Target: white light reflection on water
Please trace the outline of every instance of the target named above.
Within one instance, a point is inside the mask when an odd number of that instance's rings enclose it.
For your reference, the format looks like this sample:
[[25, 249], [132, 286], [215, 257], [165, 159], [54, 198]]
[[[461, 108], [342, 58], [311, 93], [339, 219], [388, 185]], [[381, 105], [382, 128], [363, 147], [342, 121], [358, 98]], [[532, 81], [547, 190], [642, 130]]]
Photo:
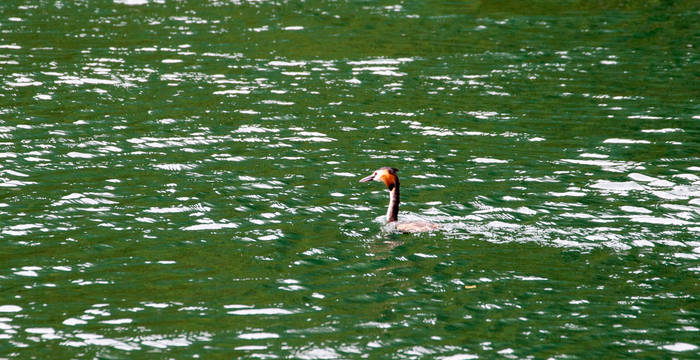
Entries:
[[[98, 346], [110, 347], [115, 349], [128, 351], [139, 350], [141, 346], [145, 346], [163, 349], [170, 347], [179, 347], [188, 346], [195, 342], [206, 342], [211, 340], [211, 334], [206, 333], [192, 334], [186, 336], [152, 335], [141, 336], [132, 338], [126, 337], [111, 338], [98, 333], [85, 332], [78, 330], [73, 331], [59, 330], [49, 327], [28, 327], [23, 330], [29, 335], [25, 339], [35, 342], [58, 341], [61, 345], [71, 347]], [[12, 320], [8, 318], [0, 318], [0, 338], [7, 339], [12, 339], [17, 332], [18, 327], [8, 324]], [[127, 318], [103, 320], [99, 322], [108, 325], [123, 325], [132, 323], [133, 319]], [[63, 321], [63, 325], [74, 327], [87, 324], [87, 321], [73, 318], [69, 318]], [[20, 311], [9, 306], [0, 306], [0, 312], [11, 312]], [[20, 342], [14, 345], [20, 346]], [[88, 316], [88, 320], [93, 318]]]
[[662, 346], [663, 349], [668, 350], [675, 352], [691, 351], [699, 349], [697, 345], [680, 342], [677, 342], [677, 343], [665, 345]]
[[[27, 4], [9, 18], [2, 42], [6, 107], [1, 109], [0, 228], [7, 264], [0, 274], [10, 296], [0, 306], [0, 336], [20, 357], [60, 343], [66, 356], [127, 357], [156, 352], [162, 357], [215, 356], [215, 351], [245, 351], [232, 356], [321, 358], [382, 357], [458, 359], [542, 356], [473, 331], [495, 324], [529, 344], [570, 335], [566, 349], [545, 354], [554, 357], [576, 356], [577, 339], [604, 328], [600, 348], [619, 347], [619, 352], [658, 351], [640, 356], [691, 355], [698, 346], [682, 334], [698, 332], [693, 315], [675, 307], [693, 295], [673, 286], [698, 273], [700, 196], [693, 137], [696, 115], [688, 116], [687, 70], [693, 52], [662, 40], [651, 58], [643, 48], [678, 29], [665, 28], [640, 42], [631, 28], [649, 23], [634, 10], [570, 17], [556, 13], [547, 19], [468, 6], [368, 5], [343, 14], [341, 6], [313, 9], [313, 17], [284, 3], [228, 1], [182, 4], [156, 0], [115, 0], [97, 12], [84, 12], [80, 4], [56, 3], [42, 10]], [[444, 231], [412, 236], [381, 233], [386, 190], [358, 190], [355, 177], [384, 164], [402, 168], [402, 218], [440, 222]], [[46, 48], [43, 36], [21, 39], [55, 11], [62, 11], [56, 30], [64, 39]], [[592, 43], [611, 34], [636, 43], [634, 47]], [[396, 36], [374, 39], [367, 30], [396, 30]], [[537, 255], [531, 265], [523, 248]], [[603, 320], [585, 320], [593, 312]], [[673, 97], [662, 92], [673, 85]]]
[[289, 310], [277, 308], [260, 308], [258, 309], [244, 309], [228, 311], [227, 313], [233, 315], [288, 315], [296, 313]]
[[0, 313], [9, 313], [18, 312], [22, 311], [22, 307], [15, 305], [0, 305]]

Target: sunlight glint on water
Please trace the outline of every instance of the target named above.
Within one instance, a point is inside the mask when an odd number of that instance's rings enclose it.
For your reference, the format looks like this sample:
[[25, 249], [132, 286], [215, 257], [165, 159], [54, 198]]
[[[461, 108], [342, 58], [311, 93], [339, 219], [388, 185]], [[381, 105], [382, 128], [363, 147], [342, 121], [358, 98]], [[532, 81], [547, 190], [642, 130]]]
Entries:
[[[9, 358], [42, 357], [152, 358], [154, 353], [174, 358], [417, 358], [698, 357], [698, 313], [696, 309], [700, 250], [700, 140], [695, 43], [697, 6], [688, 1], [641, 4], [533, 3], [524, 9], [519, 2], [339, 3], [207, 2], [105, 1], [49, 4], [11, 1], [0, 8], [0, 258], [0, 353]], [[363, 186], [357, 180], [380, 166], [398, 167], [401, 181], [401, 219], [437, 222], [442, 230], [418, 235], [395, 234], [384, 226], [388, 192], [380, 186]]]

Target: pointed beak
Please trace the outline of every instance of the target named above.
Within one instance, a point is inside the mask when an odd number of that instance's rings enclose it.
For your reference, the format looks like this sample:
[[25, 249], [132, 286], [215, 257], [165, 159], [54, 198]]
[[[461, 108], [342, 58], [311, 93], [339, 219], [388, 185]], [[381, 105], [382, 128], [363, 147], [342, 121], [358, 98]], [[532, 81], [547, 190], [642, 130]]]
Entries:
[[365, 182], [372, 181], [374, 178], [374, 174], [372, 174], [366, 177], [361, 179], [360, 182]]

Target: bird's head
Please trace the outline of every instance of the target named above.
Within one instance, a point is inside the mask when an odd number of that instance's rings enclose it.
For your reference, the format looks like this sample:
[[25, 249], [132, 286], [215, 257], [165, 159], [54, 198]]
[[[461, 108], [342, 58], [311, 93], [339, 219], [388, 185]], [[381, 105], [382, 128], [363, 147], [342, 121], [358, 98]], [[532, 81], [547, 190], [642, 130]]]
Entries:
[[377, 181], [383, 182], [391, 192], [399, 183], [398, 177], [396, 174], [398, 171], [398, 169], [390, 167], [383, 167], [378, 169], [368, 176], [361, 179], [360, 182]]

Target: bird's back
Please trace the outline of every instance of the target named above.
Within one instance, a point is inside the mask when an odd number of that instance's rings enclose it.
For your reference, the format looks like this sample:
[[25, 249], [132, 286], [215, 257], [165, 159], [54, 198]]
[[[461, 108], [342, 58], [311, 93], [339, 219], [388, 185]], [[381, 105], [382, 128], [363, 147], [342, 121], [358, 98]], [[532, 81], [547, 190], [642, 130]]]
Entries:
[[423, 232], [435, 230], [440, 227], [436, 224], [432, 223], [423, 221], [413, 221], [409, 222], [397, 222], [395, 227], [397, 231], [406, 233], [410, 233]]

